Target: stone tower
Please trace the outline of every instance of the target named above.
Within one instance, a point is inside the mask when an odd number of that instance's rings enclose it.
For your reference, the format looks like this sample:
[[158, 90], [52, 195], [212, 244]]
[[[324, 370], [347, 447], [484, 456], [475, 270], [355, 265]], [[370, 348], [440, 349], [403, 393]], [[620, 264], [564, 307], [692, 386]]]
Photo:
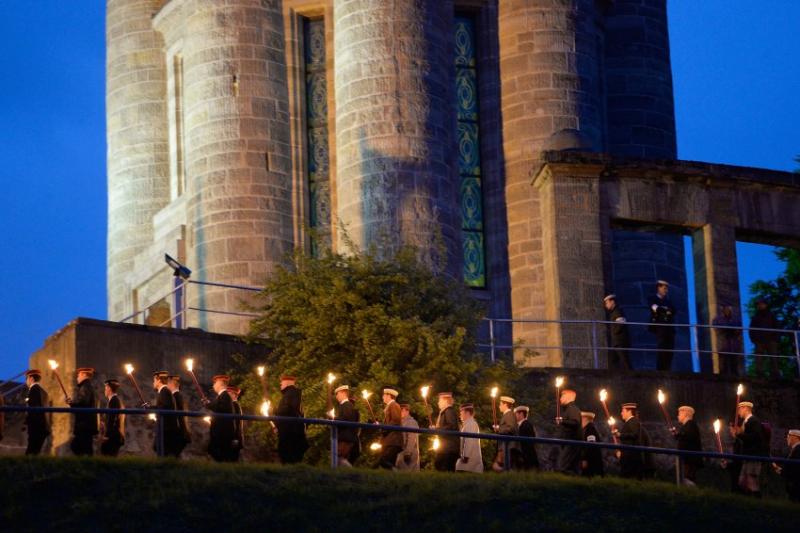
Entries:
[[[447, 275], [462, 277], [493, 318], [603, 319], [602, 295], [616, 291], [634, 320], [647, 319], [645, 303], [657, 278], [670, 280], [683, 322], [687, 320], [684, 236], [707, 236], [701, 222], [675, 219], [664, 212], [661, 199], [632, 201], [620, 195], [616, 160], [644, 167], [677, 158], [666, 0], [108, 0], [109, 277], [109, 317], [117, 320], [160, 301], [172, 288], [171, 271], [161, 260], [165, 252], [188, 265], [195, 281], [258, 286], [295, 247], [315, 253], [325, 245], [341, 251], [346, 242], [388, 250], [401, 244], [415, 245], [433, 265], [444, 258]], [[219, 332], [241, 332], [247, 321], [237, 314], [247, 293], [211, 285], [191, 285], [189, 325]], [[506, 344], [519, 340], [541, 347], [585, 343], [588, 332], [565, 324], [499, 324], [494, 334]], [[591, 353], [549, 348], [514, 353], [530, 365], [585, 366]], [[696, 263], [712, 277], [722, 275], [701, 252], [709, 247], [695, 244]], [[670, 196], [675, 176], [643, 171]]]

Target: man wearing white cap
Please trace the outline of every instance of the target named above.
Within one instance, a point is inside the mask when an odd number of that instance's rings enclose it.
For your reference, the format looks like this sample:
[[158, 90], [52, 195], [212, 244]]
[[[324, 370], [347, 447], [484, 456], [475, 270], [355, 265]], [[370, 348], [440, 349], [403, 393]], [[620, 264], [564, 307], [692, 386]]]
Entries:
[[[380, 467], [386, 469], [394, 469], [396, 464], [397, 458], [403, 447], [403, 437], [401, 431], [396, 431], [384, 430], [381, 440], [382, 451], [379, 463]], [[402, 426], [402, 415], [400, 406], [396, 401], [399, 392], [394, 389], [386, 388], [383, 391], [383, 400], [385, 404], [383, 425]]]
[[657, 339], [657, 370], [663, 371], [667, 371], [671, 370], [676, 331], [672, 324], [674, 324], [676, 311], [672, 303], [668, 298], [669, 284], [666, 280], [658, 280], [656, 286], [656, 294], [650, 300], [651, 322], [650, 331], [654, 333]]
[[[677, 441], [677, 449], [681, 450], [700, 451], [702, 450], [701, 440], [699, 427], [693, 419], [695, 411], [693, 407], [685, 405], [678, 408], [678, 426], [671, 429]], [[702, 457], [691, 456], [689, 457], [682, 457], [680, 462], [682, 466], [682, 477], [686, 485], [696, 485], [696, 478], [697, 470], [703, 466], [703, 461]]]
[[[513, 410], [515, 399], [508, 396], [501, 396], [499, 409], [502, 414], [500, 423], [493, 428], [499, 435], [518, 436], [518, 425]], [[494, 462], [492, 466], [493, 470], [500, 472], [504, 470], [504, 464], [505, 460], [504, 451], [505, 446], [502, 442], [498, 442], [498, 451]], [[520, 450], [519, 447], [519, 442], [510, 442], [508, 447], [509, 451], [509, 462], [512, 468], [516, 467], [519, 463]]]
[[[777, 473], [781, 475], [784, 480], [787, 493], [790, 500], [796, 502], [800, 502], [800, 465], [788, 464], [780, 466], [773, 462], [773, 467]], [[800, 429], [790, 429], [787, 435], [787, 444], [790, 449], [788, 459], [800, 460]]]
[[[454, 468], [458, 472], [468, 472], [479, 473], [483, 472], [483, 464], [480, 439], [461, 437], [459, 442], [460, 446], [460, 450], [459, 457]], [[460, 407], [460, 416], [462, 423], [461, 432], [466, 433], [480, 433], [480, 429], [477, 422], [474, 417], [474, 406], [471, 404], [462, 404]]]
[[[358, 439], [358, 428], [352, 427], [339, 427], [338, 431], [337, 452], [339, 466], [352, 467], [348, 459], [354, 446]], [[349, 385], [341, 385], [335, 389], [334, 393], [337, 403], [335, 415], [336, 419], [341, 421], [358, 422], [358, 414], [353, 403], [349, 397]]]
[[[741, 425], [731, 427], [731, 433], [735, 440], [734, 448], [736, 453], [754, 456], [764, 456], [768, 455], [769, 444], [764, 431], [761, 421], [753, 415], [753, 403], [746, 401], [738, 403], [738, 418], [743, 421]], [[739, 472], [738, 487], [743, 494], [761, 498], [760, 482], [762, 463], [757, 461], [743, 461]]]

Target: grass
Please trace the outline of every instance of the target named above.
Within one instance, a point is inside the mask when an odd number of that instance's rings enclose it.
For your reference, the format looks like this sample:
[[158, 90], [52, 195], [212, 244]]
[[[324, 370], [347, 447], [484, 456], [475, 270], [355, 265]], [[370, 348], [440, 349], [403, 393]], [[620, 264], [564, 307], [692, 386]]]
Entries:
[[785, 501], [753, 500], [704, 489], [689, 490], [658, 482], [641, 483], [612, 478], [589, 480], [563, 477], [555, 474], [443, 474], [431, 472], [404, 474], [363, 470], [333, 470], [304, 466], [288, 467], [247, 464], [230, 465], [138, 459], [14, 458], [0, 458], [0, 529], [7, 531], [160, 531], [365, 531], [525, 531], [538, 530], [691, 531], [704, 530], [733, 531], [794, 531], [800, 508]]

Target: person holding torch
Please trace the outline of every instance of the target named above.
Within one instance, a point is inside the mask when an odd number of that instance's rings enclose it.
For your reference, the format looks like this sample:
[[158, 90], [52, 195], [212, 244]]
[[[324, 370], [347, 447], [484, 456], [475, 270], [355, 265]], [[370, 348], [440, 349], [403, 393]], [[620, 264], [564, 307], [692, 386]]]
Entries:
[[[681, 450], [702, 451], [700, 431], [698, 426], [694, 419], [695, 410], [692, 406], [685, 405], [678, 408], [678, 426], [671, 429], [677, 441], [677, 449]], [[682, 473], [682, 477], [687, 485], [696, 485], [696, 480], [697, 470], [703, 466], [703, 457], [689, 456], [682, 458], [681, 463], [683, 468]]]
[[[349, 385], [341, 385], [334, 390], [336, 402], [335, 419], [343, 421], [356, 422], [360, 420], [354, 404], [349, 398], [350, 390]], [[338, 440], [337, 444], [338, 458], [338, 466], [353, 467], [349, 460], [352, 450], [358, 440], [358, 428], [352, 427], [340, 427], [338, 430]]]
[[[96, 413], [76, 413], [74, 417], [73, 438], [70, 444], [71, 451], [77, 456], [93, 456], [93, 439], [98, 433], [98, 418]], [[68, 406], [76, 408], [97, 408], [96, 395], [91, 382], [96, 369], [89, 367], [77, 368], [76, 375], [77, 387], [74, 399], [67, 398]]]
[[[440, 443], [439, 447], [436, 451], [434, 465], [436, 470], [441, 471], [455, 471], [456, 463], [459, 457], [459, 436], [440, 435], [439, 438]], [[439, 414], [437, 418], [436, 427], [438, 429], [453, 431], [459, 431], [459, 417], [453, 405], [454, 401], [453, 396], [451, 392], [443, 392], [438, 394], [438, 400]]]
[[[500, 423], [494, 426], [494, 431], [501, 435], [518, 435], [519, 431], [518, 424], [513, 409], [515, 402], [514, 398], [507, 396], [501, 396], [500, 399], [499, 409], [501, 413]], [[517, 469], [521, 461], [521, 454], [520, 443], [517, 441], [510, 443], [508, 447], [510, 456], [509, 463], [512, 469]], [[504, 445], [499, 444], [497, 454], [492, 467], [494, 471], [500, 472], [504, 470], [505, 459], [504, 452]]]
[[[282, 464], [292, 464], [301, 462], [308, 447], [304, 424], [300, 422], [288, 421], [276, 421], [276, 427], [278, 434], [278, 453]], [[280, 380], [280, 387], [282, 396], [276, 411], [275, 415], [283, 417], [298, 418], [303, 418], [302, 403], [302, 392], [296, 385], [296, 377], [289, 375], [281, 375]]]
[[[561, 391], [559, 401], [562, 407], [561, 416], [556, 419], [556, 423], [558, 426], [558, 438], [566, 440], [583, 441], [583, 429], [581, 423], [581, 411], [576, 404], [576, 392], [571, 389], [565, 389]], [[576, 446], [562, 445], [559, 452], [559, 456], [557, 466], [557, 470], [562, 473], [576, 475], [580, 473], [580, 463], [582, 454], [582, 450]]]
[[[402, 433], [398, 431], [384, 430], [380, 441], [381, 447], [381, 456], [379, 462], [379, 467], [390, 470], [395, 468], [397, 457], [401, 452], [403, 447], [403, 437]], [[383, 425], [402, 426], [402, 414], [400, 406], [396, 401], [398, 394], [397, 390], [390, 388], [383, 389], [383, 400], [385, 405], [383, 421]]]
[[[170, 456], [177, 456], [180, 445], [179, 442], [181, 438], [180, 434], [178, 421], [176, 416], [162, 415], [157, 415], [157, 417], [163, 417], [163, 423], [156, 425], [156, 430], [154, 436], [153, 450], [161, 457]], [[176, 403], [171, 390], [167, 387], [168, 375], [167, 371], [161, 370], [153, 373], [153, 388], [156, 392], [157, 396], [155, 406], [157, 410], [176, 411]], [[163, 443], [163, 448], [160, 447], [160, 443]], [[163, 435], [160, 434], [163, 428]]]
[[[233, 442], [236, 438], [234, 418], [211, 417], [210, 424], [210, 436], [208, 448], [208, 453], [215, 461], [220, 462], [230, 461], [233, 455]], [[213, 389], [217, 396], [213, 401], [204, 400], [207, 409], [215, 413], [234, 414], [233, 401], [227, 389], [230, 380], [229, 376], [220, 374], [212, 377]]]

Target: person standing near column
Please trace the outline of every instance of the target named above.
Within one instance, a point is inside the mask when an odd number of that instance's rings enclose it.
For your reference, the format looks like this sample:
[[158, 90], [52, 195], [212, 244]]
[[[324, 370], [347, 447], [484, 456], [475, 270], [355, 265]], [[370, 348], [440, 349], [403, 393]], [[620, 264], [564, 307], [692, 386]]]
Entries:
[[629, 350], [631, 346], [629, 334], [625, 314], [621, 308], [617, 303], [615, 294], [609, 294], [604, 299], [604, 305], [606, 313], [606, 321], [612, 323], [608, 325], [609, 344], [608, 357], [608, 364], [609, 368], [613, 368], [630, 371], [631, 367]]
[[669, 283], [663, 280], [658, 280], [656, 286], [656, 294], [650, 299], [651, 323], [650, 330], [655, 334], [657, 341], [657, 371], [667, 371], [671, 370], [676, 331], [672, 324], [674, 324], [676, 311], [674, 306], [668, 297]]

